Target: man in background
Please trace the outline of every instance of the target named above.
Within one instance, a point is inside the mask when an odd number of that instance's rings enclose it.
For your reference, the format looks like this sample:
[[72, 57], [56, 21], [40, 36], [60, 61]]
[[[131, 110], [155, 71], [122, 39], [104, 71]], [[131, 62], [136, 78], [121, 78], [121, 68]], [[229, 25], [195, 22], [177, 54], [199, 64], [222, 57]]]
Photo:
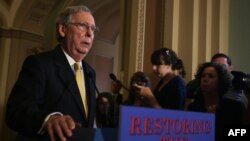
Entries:
[[[244, 89], [242, 85], [244, 85], [240, 82], [234, 81], [237, 80], [237, 74], [242, 74], [242, 72], [237, 71], [233, 71], [233, 67], [232, 62], [230, 57], [222, 53], [217, 53], [212, 57], [211, 62], [214, 62], [222, 65], [227, 68], [228, 71], [231, 72], [233, 79], [233, 87], [226, 95], [225, 93], [225, 97], [241, 102], [244, 106], [246, 110], [248, 107], [248, 100], [245, 94], [243, 89]], [[242, 86], [238, 86], [239, 83]]]
[[112, 81], [111, 84], [111, 91], [113, 96], [114, 104], [114, 124], [117, 128], [119, 123], [120, 105], [121, 105], [123, 101], [123, 97], [121, 93], [120, 92], [122, 87], [121, 83], [120, 83], [116, 81]]

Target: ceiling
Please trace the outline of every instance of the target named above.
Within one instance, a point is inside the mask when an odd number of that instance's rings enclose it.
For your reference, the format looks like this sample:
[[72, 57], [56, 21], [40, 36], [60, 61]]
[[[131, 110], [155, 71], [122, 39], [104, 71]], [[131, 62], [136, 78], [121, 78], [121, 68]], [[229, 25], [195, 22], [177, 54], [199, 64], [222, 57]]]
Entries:
[[[45, 29], [50, 25], [54, 25], [54, 21], [56, 16], [60, 10], [66, 6], [71, 5], [78, 5], [82, 4], [86, 5], [91, 9], [96, 20], [96, 24], [99, 26], [100, 30], [96, 38], [103, 41], [114, 44], [120, 30], [120, 0], [18, 0], [0, 0], [0, 3], [4, 9], [2, 13], [0, 13], [0, 25], [4, 23], [8, 23], [3, 20], [8, 20], [8, 13], [13, 16], [11, 17], [13, 22], [9, 22], [10, 25], [5, 25], [5, 26], [26, 31], [40, 35], [44, 35]], [[4, 13], [7, 15], [5, 19], [1, 17]]]

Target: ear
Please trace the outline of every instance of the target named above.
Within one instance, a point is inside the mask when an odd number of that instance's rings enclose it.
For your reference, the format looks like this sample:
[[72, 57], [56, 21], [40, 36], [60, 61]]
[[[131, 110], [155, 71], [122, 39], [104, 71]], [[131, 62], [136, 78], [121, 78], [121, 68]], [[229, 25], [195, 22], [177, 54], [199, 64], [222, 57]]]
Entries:
[[171, 64], [167, 65], [168, 70], [169, 69], [172, 69], [174, 67], [172, 66], [174, 65]]
[[66, 32], [65, 34], [66, 30], [66, 29], [65, 25], [60, 24], [58, 27], [58, 31], [60, 36], [63, 37], [65, 37]]
[[228, 71], [232, 71], [233, 69], [233, 65], [230, 65], [228, 69], [230, 70]]

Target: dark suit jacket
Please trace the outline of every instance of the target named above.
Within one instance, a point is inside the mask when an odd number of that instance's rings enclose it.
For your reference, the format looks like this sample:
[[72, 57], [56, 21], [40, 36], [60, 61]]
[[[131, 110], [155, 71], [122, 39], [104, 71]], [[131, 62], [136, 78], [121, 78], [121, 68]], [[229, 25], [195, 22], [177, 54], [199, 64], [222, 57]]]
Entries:
[[95, 84], [95, 72], [87, 63], [83, 61], [83, 67], [84, 71], [87, 95], [87, 99], [89, 111], [88, 118], [86, 117], [81, 99], [80, 93], [78, 89], [77, 84], [74, 73], [69, 64], [59, 45], [52, 51], [27, 57], [27, 58], [24, 62], [22, 69], [16, 82], [11, 92], [10, 96], [8, 100], [6, 114], [6, 120], [9, 127], [14, 130], [22, 134], [29, 135], [36, 135], [38, 131], [41, 127], [44, 121], [45, 117], [49, 114], [53, 112], [60, 112], [66, 115], [72, 116], [75, 121], [81, 123], [83, 127], [93, 127], [95, 111], [96, 100], [94, 82]]

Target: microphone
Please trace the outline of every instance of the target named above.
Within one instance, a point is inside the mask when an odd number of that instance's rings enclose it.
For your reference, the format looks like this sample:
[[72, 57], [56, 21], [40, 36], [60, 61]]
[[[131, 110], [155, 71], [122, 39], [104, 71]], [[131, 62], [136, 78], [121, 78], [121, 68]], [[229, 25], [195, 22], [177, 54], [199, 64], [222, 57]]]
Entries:
[[87, 73], [88, 79], [89, 77], [91, 81], [94, 86], [95, 89], [98, 95], [100, 95], [99, 91], [96, 85], [96, 84], [93, 79], [93, 74], [90, 72]]
[[112, 73], [109, 74], [111, 75], [109, 75], [112, 80], [120, 84], [122, 87], [123, 88], [129, 92], [131, 91], [127, 88], [127, 87], [122, 84], [120, 80], [118, 80], [116, 76]]
[[[117, 81], [118, 81], [116, 77], [113, 73], [109, 73], [111, 74], [109, 75], [112, 80]], [[120, 83], [119, 81], [118, 83]]]
[[116, 76], [112, 73], [109, 74], [111, 75], [109, 75], [112, 80], [118, 83], [125, 89], [130, 93], [134, 94], [134, 95], [144, 103], [147, 104], [148, 102], [143, 98], [145, 97], [142, 97], [136, 93], [126, 87], [122, 84], [120, 80], [118, 80]]

